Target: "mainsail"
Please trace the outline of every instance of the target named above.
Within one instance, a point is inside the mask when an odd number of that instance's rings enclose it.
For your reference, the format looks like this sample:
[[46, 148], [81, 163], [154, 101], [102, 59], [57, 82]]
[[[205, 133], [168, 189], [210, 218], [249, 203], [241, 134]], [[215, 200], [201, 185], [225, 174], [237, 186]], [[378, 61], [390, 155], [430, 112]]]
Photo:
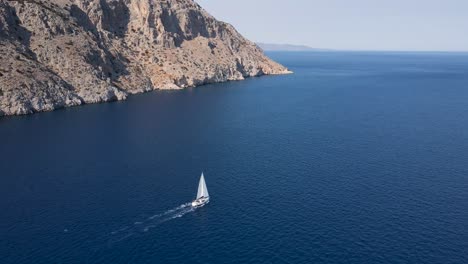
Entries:
[[206, 185], [203, 173], [202, 173], [199, 184], [197, 195], [197, 199], [201, 198], [202, 197], [209, 197], [209, 194]]

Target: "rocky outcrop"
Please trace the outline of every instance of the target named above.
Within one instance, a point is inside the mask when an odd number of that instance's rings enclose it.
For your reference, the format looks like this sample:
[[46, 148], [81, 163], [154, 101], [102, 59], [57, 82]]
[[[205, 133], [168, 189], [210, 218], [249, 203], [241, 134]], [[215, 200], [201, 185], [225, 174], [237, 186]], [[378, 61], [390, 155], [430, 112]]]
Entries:
[[160, 89], [177, 89], [209, 83], [243, 79], [252, 76], [289, 73], [287, 69], [266, 57], [258, 46], [242, 37], [231, 25], [217, 20], [206, 12], [192, 0], [24, 0], [12, 1], [0, 0], [0, 115], [26, 114], [82, 104], [126, 99], [127, 95]]

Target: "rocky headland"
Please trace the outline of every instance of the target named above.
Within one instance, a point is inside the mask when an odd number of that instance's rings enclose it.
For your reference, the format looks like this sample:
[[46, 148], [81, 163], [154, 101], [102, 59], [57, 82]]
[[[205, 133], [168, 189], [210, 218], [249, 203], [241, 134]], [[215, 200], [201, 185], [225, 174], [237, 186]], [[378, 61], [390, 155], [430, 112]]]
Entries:
[[242, 37], [231, 25], [217, 20], [192, 0], [20, 0], [14, 1], [0, 0], [0, 115], [20, 115], [77, 105], [127, 99], [128, 95], [160, 89], [178, 89], [210, 83], [238, 80], [254, 76], [290, 73], [285, 67], [269, 59], [257, 45]]

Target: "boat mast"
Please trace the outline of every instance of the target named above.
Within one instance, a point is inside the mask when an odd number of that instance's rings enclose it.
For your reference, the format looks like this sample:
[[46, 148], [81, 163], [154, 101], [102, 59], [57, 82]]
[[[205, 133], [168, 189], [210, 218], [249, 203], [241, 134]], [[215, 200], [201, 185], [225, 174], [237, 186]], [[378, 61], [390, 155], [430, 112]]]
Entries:
[[201, 198], [202, 197], [209, 197], [209, 194], [207, 189], [206, 184], [204, 177], [204, 174], [202, 173], [199, 184], [197, 195], [197, 199]]

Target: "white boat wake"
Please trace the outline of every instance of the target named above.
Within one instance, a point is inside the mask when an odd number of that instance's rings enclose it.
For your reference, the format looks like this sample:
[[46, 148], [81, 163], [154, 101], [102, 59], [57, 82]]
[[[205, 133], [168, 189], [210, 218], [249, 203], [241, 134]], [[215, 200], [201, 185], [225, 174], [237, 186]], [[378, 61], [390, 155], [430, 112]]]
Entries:
[[108, 242], [108, 246], [133, 236], [146, 233], [151, 229], [155, 228], [163, 223], [174, 219], [179, 218], [187, 214], [196, 210], [196, 208], [192, 207], [190, 203], [186, 203], [174, 208], [166, 211], [162, 213], [151, 216], [143, 220], [135, 222], [131, 225], [126, 226], [119, 229], [110, 233], [111, 237]]
[[108, 241], [108, 246], [126, 239], [139, 234], [143, 234], [147, 232], [151, 229], [155, 228], [165, 222], [169, 221], [173, 219], [179, 218], [187, 214], [196, 210], [196, 208], [200, 207], [208, 203], [210, 198], [204, 177], [203, 172], [200, 178], [197, 195], [197, 199], [190, 203], [186, 203], [179, 206], [175, 208], [171, 209], [159, 214], [154, 215], [149, 217], [144, 220], [134, 222], [133, 225], [129, 225], [121, 228], [115, 231], [111, 232], [111, 237]]

